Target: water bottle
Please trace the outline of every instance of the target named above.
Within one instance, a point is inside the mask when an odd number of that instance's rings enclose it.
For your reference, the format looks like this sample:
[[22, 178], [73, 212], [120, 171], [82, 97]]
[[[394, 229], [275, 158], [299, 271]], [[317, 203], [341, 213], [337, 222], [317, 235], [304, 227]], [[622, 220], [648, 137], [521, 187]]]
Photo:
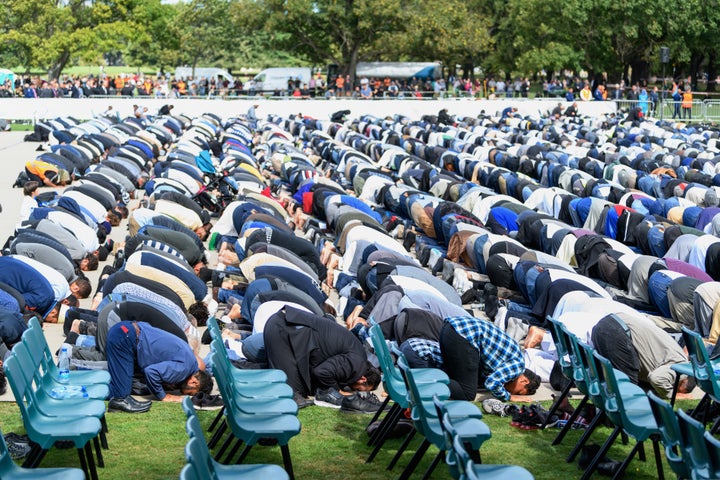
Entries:
[[59, 381], [63, 383], [69, 383], [70, 374], [69, 370], [70, 364], [70, 356], [67, 347], [63, 347], [60, 354], [58, 364], [59, 377]]
[[62, 386], [52, 388], [50, 395], [52, 398], [62, 400], [62, 399], [79, 398], [88, 398], [89, 396], [85, 386], [64, 385]]

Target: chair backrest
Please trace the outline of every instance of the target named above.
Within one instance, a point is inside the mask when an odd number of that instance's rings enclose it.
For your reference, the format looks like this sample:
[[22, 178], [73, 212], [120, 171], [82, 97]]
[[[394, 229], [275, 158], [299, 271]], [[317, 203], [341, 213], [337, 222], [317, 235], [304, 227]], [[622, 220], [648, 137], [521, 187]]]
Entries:
[[620, 413], [624, 410], [623, 398], [618, 385], [617, 378], [615, 374], [614, 369], [610, 361], [595, 351], [594, 350], [592, 360], [595, 368], [599, 367], [598, 371], [601, 372], [600, 385], [605, 401], [606, 414], [612, 417], [615, 412]]
[[576, 388], [586, 395], [589, 395], [587, 373], [584, 365], [582, 361], [580, 351], [577, 342], [579, 341], [576, 336], [568, 331], [564, 325], [558, 323], [560, 327], [557, 331], [559, 336], [567, 347], [568, 356], [573, 368], [573, 378]]
[[221, 338], [222, 334], [221, 335], [221, 330], [217, 321], [214, 317], [209, 317], [206, 324], [210, 334], [211, 338]]
[[5, 478], [7, 475], [7, 478], [11, 478], [12, 472], [17, 469], [16, 465], [12, 459], [7, 447], [6, 443], [1, 430], [0, 431], [0, 477]]
[[42, 375], [50, 375], [52, 379], [58, 377], [57, 367], [51, 351], [43, 332], [37, 320], [33, 317], [29, 323], [30, 327], [22, 335], [22, 340], [27, 346], [33, 358], [40, 359], [39, 363]]
[[379, 324], [375, 324], [369, 330], [371, 341], [383, 375], [384, 386], [390, 398], [404, 408], [408, 408], [407, 391], [403, 379], [394, 363], [381, 328]]
[[231, 373], [227, 370], [227, 365], [222, 357], [223, 354], [216, 350], [211, 353], [211, 360], [214, 367], [213, 372], [218, 385], [222, 398], [226, 399], [225, 404], [231, 402], [234, 397], [233, 392], [233, 381]]
[[187, 418], [194, 417], [196, 416], [196, 414], [194, 406], [192, 402], [192, 398], [189, 396], [185, 396], [182, 401], [182, 406], [183, 410], [185, 413]]
[[182, 469], [179, 476], [179, 480], [204, 480], [196, 475], [195, 470], [193, 465], [187, 462]]
[[716, 439], [711, 433], [706, 431], [704, 434], [704, 438], [705, 440], [710, 462], [710, 478], [720, 478], [720, 440]]
[[574, 335], [569, 335], [570, 342], [581, 372], [584, 379], [586, 391], [584, 393], [589, 395], [596, 408], [604, 409], [604, 398], [602, 395], [598, 374], [594, 363], [593, 350], [590, 346], [582, 342]]
[[5, 370], [7, 379], [12, 389], [15, 400], [18, 405], [25, 424], [29, 423], [29, 414], [27, 405], [25, 403], [26, 394], [28, 387], [28, 383], [20, 370], [20, 366], [17, 359], [14, 354], [13, 354], [6, 358], [3, 365]]
[[563, 324], [557, 320], [551, 317], [547, 317], [551, 325], [550, 332], [555, 344], [559, 364], [564, 374], [572, 379], [573, 366], [569, 342], [569, 340], [563, 330]]
[[698, 333], [683, 327], [682, 334], [688, 351], [688, 355], [692, 365], [694, 374], [698, 384], [703, 391], [712, 395], [716, 398], [720, 398], [720, 386], [718, 378], [715, 373], [709, 354], [702, 338]]
[[682, 436], [686, 439], [683, 451], [683, 457], [688, 467], [693, 473], [692, 477], [709, 478], [710, 460], [704, 436], [705, 432], [704, 425], [680, 409], [677, 412], [679, 428]]
[[211, 479], [216, 478], [211, 458], [206, 443], [203, 448], [204, 439], [195, 437], [188, 440], [185, 449], [185, 455], [188, 463], [192, 465], [194, 471], [198, 478], [207, 479]]
[[650, 405], [661, 435], [663, 444], [665, 448], [665, 454], [669, 464], [679, 478], [689, 478], [690, 472], [680, 453], [683, 449], [684, 440], [680, 432], [677, 415], [670, 404], [656, 395], [652, 390], [646, 393], [650, 401]]

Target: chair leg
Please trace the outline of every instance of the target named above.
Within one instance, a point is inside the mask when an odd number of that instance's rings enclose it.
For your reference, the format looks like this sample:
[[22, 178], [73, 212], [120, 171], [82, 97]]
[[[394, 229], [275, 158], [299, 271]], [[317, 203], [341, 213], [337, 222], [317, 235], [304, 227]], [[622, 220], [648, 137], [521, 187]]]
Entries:
[[718, 430], [720, 427], [720, 415], [715, 421], [712, 426], [710, 430], [710, 433], [714, 435]]
[[222, 419], [224, 415], [225, 410], [225, 406], [223, 406], [218, 412], [217, 414], [210, 425], [208, 429], [208, 432], [212, 432], [213, 430]]
[[85, 474], [85, 476], [86, 480], [90, 480], [91, 477], [88, 470], [88, 467], [83, 448], [78, 448], [77, 451], [80, 462], [81, 468]]
[[620, 427], [616, 427], [608, 438], [603, 445], [595, 457], [582, 475], [581, 480], [588, 480], [595, 471], [600, 460], [606, 453], [612, 445], [622, 429]]
[[245, 459], [249, 453], [253, 446], [254, 445], [246, 444], [237, 461], [236, 460], [236, 464], [241, 464]]
[[374, 445], [378, 440], [386, 435], [389, 430], [390, 423], [395, 423], [398, 414], [398, 410], [403, 411], [396, 402], [390, 409], [376, 429], [367, 441], [367, 445], [370, 446]]
[[407, 480], [412, 474], [423, 457], [429, 447], [431, 443], [425, 438], [422, 443], [416, 452], [411, 459], [410, 462], [398, 478], [398, 480]]
[[281, 452], [282, 454], [284, 467], [290, 479], [290, 480], [294, 480], [294, 474], [292, 462], [290, 453], [288, 445], [281, 445]]
[[598, 412], [586, 429], [567, 458], [567, 463], [572, 463], [594, 431], [599, 424], [604, 414], [603, 412]]
[[108, 428], [106, 418], [103, 414], [103, 417], [99, 420], [101, 421], [101, 425], [100, 438], [102, 446], [105, 450], [109, 449], [107, 441], [106, 435], [108, 432]]
[[225, 461], [224, 463], [230, 465], [232, 460], [238, 452], [243, 443], [243, 439], [237, 439], [236, 443], [230, 451], [230, 453], [226, 456]]
[[640, 444], [638, 449], [639, 459], [644, 462], [647, 460], [645, 452], [644, 444], [643, 442], [639, 442]]
[[223, 443], [219, 451], [216, 453], [215, 460], [219, 462], [225, 452], [232, 442], [234, 438], [234, 436], [233, 435], [229, 435]]
[[556, 411], [559, 407], [560, 403], [568, 396], [569, 392], [573, 385], [572, 380], [561, 393], [559, 397], [556, 398], [548, 413], [546, 418], [541, 427], [541, 430], [545, 428], [550, 418]]
[[85, 445], [84, 449], [85, 453], [85, 457], [86, 457], [91, 480], [98, 480], [98, 476], [92, 450], [92, 444], [88, 441]]
[[627, 434], [623, 431], [621, 431], [621, 440], [623, 445], [628, 445], [629, 441], [629, 438]]
[[227, 429], [227, 422], [223, 421], [220, 426], [215, 432], [208, 443], [208, 447], [211, 449], [215, 447]]
[[99, 436], [96, 436], [93, 440], [93, 444], [97, 453], [96, 452], [97, 458], [97, 466], [101, 468], [105, 468], [104, 460], [100, 443]]
[[38, 444], [34, 444], [22, 465], [23, 468], [34, 468], [38, 466], [40, 462], [44, 457], [47, 450], [42, 449]]
[[656, 467], [658, 475], [658, 480], [664, 480], [664, 472], [661, 452], [659, 438], [653, 437], [652, 439], [654, 456], [655, 456]]
[[571, 416], [567, 421], [566, 425], [560, 431], [551, 445], [559, 445], [562, 441], [566, 435], [569, 430], [571, 429], [574, 422], [579, 415], [583, 407], [587, 404], [589, 398], [586, 394], [583, 398]]
[[670, 405], [674, 407], [678, 390], [681, 375], [675, 375], [675, 378], [672, 392], [670, 400]]
[[387, 423], [381, 436], [375, 440], [375, 446], [373, 450], [367, 459], [365, 463], [371, 463], [384, 444], [388, 436], [388, 434], [397, 423], [399, 419], [402, 414], [402, 409], [398, 409], [398, 412], [392, 412], [388, 413], [388, 416], [392, 415], [390, 419], [387, 419], [387, 415], [383, 423]]
[[400, 448], [398, 450], [393, 458], [387, 468], [388, 471], [392, 470], [397, 462], [400, 458], [409, 445], [417, 431], [414, 429], [410, 432], [409, 432]]
[[635, 455], [642, 447], [642, 442], [638, 441], [626, 458], [624, 460], [617, 471], [613, 477], [613, 480], [617, 480], [622, 477], [623, 474], [629, 464], [632, 460]]
[[440, 451], [436, 456], [431, 464], [423, 475], [422, 480], [429, 480], [434, 470], [440, 462], [445, 460], [445, 451]]
[[390, 396], [388, 395], [387, 395], [384, 400], [380, 407], [375, 413], [365, 428], [369, 427], [372, 423], [376, 421], [387, 406], [390, 400]]

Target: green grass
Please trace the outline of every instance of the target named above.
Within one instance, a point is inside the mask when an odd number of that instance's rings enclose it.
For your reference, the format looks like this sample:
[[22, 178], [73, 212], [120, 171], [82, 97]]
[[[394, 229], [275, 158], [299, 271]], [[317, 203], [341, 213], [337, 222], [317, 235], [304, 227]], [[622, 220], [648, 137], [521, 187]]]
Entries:
[[[361, 478], [365, 480], [396, 478], [419, 444], [417, 437], [392, 473], [384, 469], [401, 444], [401, 439], [389, 440], [373, 463], [366, 466], [364, 462], [371, 450], [365, 443], [368, 437], [364, 429], [370, 417], [363, 415], [348, 415], [335, 410], [318, 407], [310, 407], [299, 412], [303, 432], [289, 443], [297, 479], [318, 479], [323, 478], [342, 479]], [[104, 451], [106, 467], [100, 470], [102, 480], [125, 480], [139, 478], [146, 480], [176, 479], [184, 463], [183, 449], [187, 439], [184, 426], [185, 417], [179, 404], [161, 403], [156, 402], [149, 413], [135, 415], [119, 413], [108, 413], [110, 451]], [[560, 446], [551, 446], [558, 430], [524, 431], [509, 427], [509, 419], [487, 415], [484, 419], [491, 428], [494, 437], [482, 446], [481, 453], [485, 463], [512, 463], [525, 467], [539, 480], [580, 478], [581, 472], [576, 464], [565, 463], [565, 458], [581, 432], [572, 430]], [[641, 462], [637, 458], [630, 464], [625, 479], [653, 479], [657, 477], [652, 456], [652, 448], [649, 442], [646, 448], [648, 462]], [[0, 426], [4, 432], [24, 432], [17, 405], [3, 402], [0, 406]], [[79, 466], [74, 450], [51, 449], [40, 466]], [[283, 463], [279, 448], [257, 446], [249, 454], [246, 463]], [[629, 451], [632, 445], [623, 445], [618, 440], [609, 453], [610, 458], [621, 460]], [[432, 446], [413, 478], [419, 478], [437, 452]], [[610, 434], [610, 429], [603, 427], [594, 432], [591, 442], [600, 443]], [[201, 422], [205, 430], [217, 412], [198, 412]], [[446, 466], [438, 465], [432, 479], [450, 479]], [[689, 408], [692, 404], [679, 402], [681, 408]], [[672, 475], [666, 464], [666, 475]]]

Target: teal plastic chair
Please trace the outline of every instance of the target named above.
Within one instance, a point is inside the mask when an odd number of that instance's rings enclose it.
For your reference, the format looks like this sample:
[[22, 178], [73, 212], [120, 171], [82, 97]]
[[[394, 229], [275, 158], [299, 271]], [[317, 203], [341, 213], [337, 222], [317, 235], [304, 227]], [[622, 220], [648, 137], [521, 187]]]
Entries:
[[[627, 382], [621, 383], [618, 379], [619, 371], [614, 368], [609, 360], [594, 351], [594, 357], [599, 363], [602, 373], [601, 385], [605, 403], [605, 412], [617, 427], [622, 429], [628, 436], [636, 440], [636, 444], [621, 465], [615, 477], [619, 478], [623, 473], [632, 459], [638, 451], [642, 451], [643, 442], [648, 439], [652, 441], [658, 478], [662, 480], [664, 476], [659, 442], [660, 432], [647, 396], [639, 386]], [[606, 453], [602, 450], [595, 459], [599, 460]]]
[[690, 471], [681, 454], [685, 446], [685, 440], [681, 434], [677, 416], [671, 404], [660, 398], [654, 392], [650, 391], [647, 394], [650, 401], [650, 405], [654, 415], [662, 440], [664, 447], [665, 456], [669, 465], [678, 478], [690, 478]]
[[29, 469], [18, 466], [12, 459], [1, 431], [0, 432], [0, 478], [18, 480], [85, 480], [85, 474], [82, 469], [72, 468], [39, 468]]
[[[404, 411], [410, 407], [407, 388], [400, 372], [394, 361], [380, 325], [374, 325], [369, 329], [371, 341], [383, 375], [383, 383], [387, 396], [382, 408], [384, 408], [391, 399], [394, 403], [373, 435], [368, 441], [368, 445], [376, 445], [365, 463], [370, 463], [383, 446], [388, 434], [394, 427], [400, 419]], [[423, 397], [429, 401], [435, 394], [444, 399], [449, 398], [450, 394], [448, 386], [449, 380], [446, 373], [436, 369], [425, 368], [421, 369], [413, 369], [418, 387]], [[391, 461], [388, 468], [392, 469], [407, 448], [417, 432], [413, 429], [407, 436]], [[472, 415], [473, 412], [468, 411], [462, 406], [458, 411], [452, 410], [455, 415]], [[461, 404], [452, 403], [457, 406]]]
[[[95, 376], [86, 374], [92, 374], [96, 371], [70, 371], [70, 381], [65, 383], [60, 381], [57, 367], [50, 351], [43, 333], [40, 327], [31, 327], [24, 332], [22, 336], [22, 341], [27, 347], [34, 361], [39, 367], [38, 369], [42, 379], [42, 388], [49, 392], [55, 387], [66, 385], [85, 386], [88, 393], [89, 398], [99, 400], [105, 400], [109, 394], [108, 382], [96, 383], [87, 381]], [[102, 374], [109, 375], [107, 371], [97, 371]]]
[[[574, 385], [574, 366], [571, 359], [569, 351], [570, 348], [566, 338], [558, 331], [562, 329], [562, 324], [553, 318], [548, 316], [547, 319], [550, 324], [550, 332], [555, 345], [558, 359], [558, 363], [561, 369], [562, 373], [569, 381], [567, 385], [558, 397], [556, 397], [551, 407], [541, 428], [545, 428], [549, 420], [556, 412], [563, 400], [567, 398], [571, 389]], [[573, 425], [569, 421], [566, 425]], [[584, 404], [578, 408], [584, 407]]]
[[[411, 408], [411, 418], [416, 430], [425, 438], [398, 479], [406, 480], [414, 471], [431, 444], [437, 447], [439, 452], [425, 473], [424, 478], [429, 478], [437, 464], [445, 457], [445, 451], [450, 447], [446, 444], [441, 425], [441, 420], [437, 415], [433, 400], [428, 401], [423, 398], [413, 376], [414, 372], [408, 366], [404, 355], [400, 352], [397, 363], [408, 390], [408, 397]], [[483, 443], [491, 437], [490, 428], [479, 418], [466, 417], [457, 419], [455, 424], [459, 436], [477, 452]], [[478, 407], [470, 402], [465, 402], [469, 409]]]
[[22, 466], [32, 468], [38, 466], [48, 450], [58, 441], [72, 441], [76, 447], [82, 468], [86, 475], [93, 480], [97, 480], [97, 472], [92, 450], [91, 441], [99, 435], [102, 427], [100, 421], [94, 417], [50, 417], [39, 412], [31, 397], [26, 393], [30, 387], [21, 371], [17, 359], [13, 354], [8, 357], [4, 363], [4, 369], [20, 411], [25, 429], [29, 438], [38, 445], [31, 450]]
[[[235, 383], [219, 370], [216, 374], [217, 383], [225, 402], [224, 420], [212, 439], [218, 440], [228, 427], [231, 433], [227, 438], [214, 458], [219, 461], [235, 438], [235, 444], [226, 459], [232, 459], [243, 444], [246, 445], [235, 463], [241, 463], [253, 447], [261, 440], [269, 439], [276, 440], [280, 446], [286, 472], [293, 479], [292, 463], [288, 444], [290, 439], [300, 433], [301, 425], [295, 414], [248, 414], [237, 408], [237, 404], [243, 401], [235, 391]], [[218, 352], [212, 352], [213, 357], [219, 356]], [[219, 361], [215, 357], [212, 362]]]
[[[54, 357], [50, 349], [39, 321], [35, 317], [31, 317], [28, 323], [29, 328], [23, 335], [31, 335], [38, 338], [43, 345], [44, 362], [47, 362], [47, 366], [50, 374], [55, 378], [59, 378], [57, 367], [54, 361]], [[109, 372], [105, 370], [72, 370], [70, 373], [70, 383], [85, 385], [104, 384], [109, 384], [111, 378]]]
[[[26, 394], [31, 400], [39, 412], [50, 417], [87, 416], [98, 418], [101, 422], [102, 428], [100, 435], [103, 447], [107, 449], [107, 442], [105, 436], [107, 422], [105, 418], [106, 410], [105, 402], [100, 400], [77, 398], [56, 399], [49, 395], [43, 388], [39, 387], [42, 381], [40, 372], [30, 355], [26, 345], [21, 342], [14, 346], [12, 352], [20, 367], [20, 371], [28, 385]], [[102, 458], [99, 454], [98, 459], [99, 466], [103, 466]]]
[[[197, 440], [196, 445], [192, 448], [187, 460], [196, 468], [195, 473], [202, 479], [213, 478], [217, 480], [241, 478], [266, 480], [275, 479], [283, 480], [288, 478], [287, 472], [277, 465], [223, 465], [216, 462], [212, 457], [209, 450], [199, 421], [190, 399], [186, 397], [182, 402], [183, 408], [187, 416], [186, 429], [190, 440]], [[186, 457], [189, 452], [186, 447]]]
[[704, 438], [705, 440], [710, 462], [710, 474], [711, 478], [720, 478], [720, 440], [716, 439], [710, 432], [704, 432]]
[[[707, 413], [712, 402], [720, 402], [720, 379], [715, 373], [715, 365], [710, 359], [709, 354], [702, 338], [698, 333], [683, 327], [682, 330], [682, 335], [688, 351], [688, 355], [693, 369], [693, 373], [699, 387], [705, 394], [697, 406], [693, 411], [693, 417], [695, 417], [697, 412], [701, 412], [701, 421], [704, 425], [707, 420]], [[710, 432], [714, 434], [720, 426], [720, 417], [711, 428]]]
[[554, 340], [558, 354], [558, 358], [564, 375], [572, 381], [567, 387], [575, 386], [583, 395], [582, 399], [556, 437], [553, 441], [552, 445], [559, 445], [571, 429], [574, 423], [585, 406], [590, 399], [582, 363], [573, 348], [572, 339], [574, 336], [567, 331], [562, 323], [553, 318], [548, 317], [551, 326], [550, 330]]
[[[232, 373], [236, 381], [244, 383], [254, 383], [258, 382], [267, 383], [283, 383], [287, 381], [287, 376], [282, 370], [276, 369], [246, 369], [248, 370], [239, 369], [233, 366]], [[208, 318], [207, 325], [211, 338], [223, 344], [221, 331], [215, 318]]]
[[483, 478], [497, 480], [533, 480], [534, 478], [531, 473], [522, 467], [510, 465], [496, 465], [476, 463], [470, 456], [465, 447], [462, 436], [457, 433], [453, 422], [448, 414], [443, 415], [441, 424], [446, 441], [449, 447], [446, 458], [450, 473], [454, 479], [467, 480], [474, 480]]
[[206, 480], [197, 476], [193, 464], [185, 464], [182, 469], [179, 476], [179, 480]]
[[703, 424], [689, 415], [680, 408], [677, 413], [679, 427], [681, 434], [685, 440], [684, 448], [682, 454], [691, 473], [691, 478], [696, 480], [718, 478], [711, 475], [710, 462], [710, 455], [708, 451], [705, 436], [706, 431]]

